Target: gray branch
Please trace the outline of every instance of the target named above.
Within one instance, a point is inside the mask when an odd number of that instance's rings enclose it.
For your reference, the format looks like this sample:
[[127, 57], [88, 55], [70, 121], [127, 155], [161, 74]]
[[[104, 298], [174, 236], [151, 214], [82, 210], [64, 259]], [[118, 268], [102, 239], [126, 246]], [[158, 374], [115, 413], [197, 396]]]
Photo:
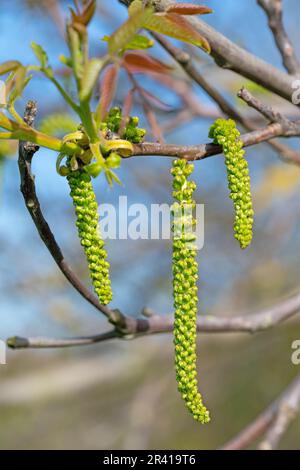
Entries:
[[[7, 340], [8, 346], [14, 349], [27, 348], [40, 348], [63, 347], [89, 345], [116, 338], [132, 339], [148, 335], [167, 333], [173, 332], [173, 315], [162, 316], [155, 313], [148, 309], [144, 309], [142, 313], [144, 317], [134, 318], [123, 314], [121, 323], [115, 323], [115, 328], [109, 332], [85, 337], [66, 339], [28, 338], [14, 337]], [[229, 317], [203, 316], [198, 316], [197, 323], [197, 331], [203, 333], [257, 333], [271, 328], [287, 320], [300, 312], [300, 293], [290, 297], [271, 308], [262, 311], [255, 314], [251, 314]]]
[[220, 449], [225, 450], [236, 450], [245, 449], [262, 435], [267, 432], [266, 438], [260, 446], [261, 450], [271, 449], [277, 446], [283, 434], [286, 430], [293, 417], [300, 411], [300, 374], [296, 378], [280, 396], [276, 400], [249, 425], [239, 434]]
[[[250, 53], [233, 42], [210, 26], [202, 20], [198, 18], [191, 17], [187, 21], [203, 36], [207, 39], [211, 47], [211, 55], [220, 67], [231, 70], [249, 79], [282, 97], [290, 102], [293, 91], [292, 85], [296, 77], [287, 74], [279, 70], [275, 67]], [[172, 3], [170, 0], [151, 0], [151, 4], [155, 7], [157, 11], [164, 11], [165, 8]], [[118, 0], [123, 4], [128, 5], [133, 1], [131, 0]]]
[[289, 73], [293, 75], [300, 74], [300, 64], [297, 57], [293, 46], [285, 30], [283, 23], [283, 16], [282, 12], [283, 8], [282, 4], [282, 0], [257, 0], [258, 5], [264, 10], [268, 18], [268, 23], [279, 51], [281, 53], [283, 64]]

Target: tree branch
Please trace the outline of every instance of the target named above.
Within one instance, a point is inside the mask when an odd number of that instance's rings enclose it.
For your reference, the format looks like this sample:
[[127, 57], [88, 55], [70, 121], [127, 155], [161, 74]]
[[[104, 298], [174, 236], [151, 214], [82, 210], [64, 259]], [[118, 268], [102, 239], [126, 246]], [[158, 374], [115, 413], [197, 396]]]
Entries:
[[[165, 333], [169, 333], [173, 331], [173, 315], [163, 316], [157, 314], [148, 309], [144, 309], [143, 314], [144, 317], [134, 318], [129, 316], [123, 315], [121, 321], [115, 323], [115, 329], [107, 333], [80, 338], [57, 340], [41, 338], [27, 338], [14, 337], [7, 340], [8, 346], [15, 349], [37, 347], [45, 348], [48, 347], [61, 347], [93, 344], [104, 340], [117, 338], [132, 339], [148, 335]], [[285, 300], [273, 307], [254, 314], [231, 317], [202, 316], [198, 316], [197, 323], [197, 331], [203, 333], [257, 333], [271, 328], [283, 322], [300, 312], [300, 293]]]
[[[292, 85], [296, 78], [279, 70], [275, 67], [265, 62], [234, 43], [199, 18], [192, 17], [187, 19], [196, 30], [207, 39], [211, 47], [211, 55], [220, 67], [231, 70], [249, 79], [282, 97], [290, 102], [293, 90]], [[157, 11], [164, 11], [165, 8], [172, 3], [170, 0], [151, 0]], [[118, 0], [123, 4], [128, 5], [133, 1], [131, 0]]]
[[[252, 443], [255, 441], [269, 429], [266, 440], [263, 444], [260, 445], [260, 449], [269, 449], [278, 444], [291, 419], [291, 417], [300, 411], [300, 374], [296, 378], [280, 396], [262, 413], [249, 425], [240, 433], [234, 438], [222, 447], [221, 450], [238, 450], [247, 448]], [[289, 415], [292, 409], [292, 414], [290, 418], [285, 417], [282, 423], [282, 413]]]
[[32, 338], [28, 338], [20, 337], [16, 336], [8, 339], [6, 344], [12, 349], [25, 349], [29, 348], [33, 349], [56, 348], [63, 348], [77, 346], [90, 345], [105, 341], [109, 339], [117, 338], [117, 334], [115, 330], [112, 330], [108, 332], [90, 336], [84, 337], [67, 338], [63, 339], [49, 338], [40, 337]]
[[[202, 88], [216, 103], [224, 114], [240, 123], [246, 130], [252, 131], [258, 128], [249, 119], [247, 119], [232, 106], [230, 102], [226, 100], [216, 88], [215, 88], [207, 81], [193, 64], [191, 57], [188, 53], [175, 46], [163, 36], [154, 32], [152, 35], [157, 41], [171, 56], [182, 68], [190, 78]], [[267, 143], [285, 160], [296, 164], [300, 164], [300, 153], [290, 148], [275, 140]]]
[[285, 30], [283, 23], [282, 11], [283, 9], [282, 4], [282, 0], [257, 0], [258, 5], [264, 10], [268, 18], [268, 23], [270, 28], [272, 32], [277, 46], [282, 57], [283, 64], [287, 70], [290, 74], [295, 75], [300, 73], [300, 64], [295, 53], [294, 48]]
[[[222, 147], [211, 143], [191, 146], [185, 145], [164, 144], [144, 142], [145, 143], [135, 144], [132, 156], [160, 156], [180, 158], [185, 158], [192, 161], [204, 159], [222, 153]], [[274, 123], [267, 126], [242, 135], [240, 137], [245, 147], [251, 146], [268, 141], [276, 137], [283, 137], [300, 136], [300, 121], [288, 121], [289, 123], [288, 127], [282, 123]]]

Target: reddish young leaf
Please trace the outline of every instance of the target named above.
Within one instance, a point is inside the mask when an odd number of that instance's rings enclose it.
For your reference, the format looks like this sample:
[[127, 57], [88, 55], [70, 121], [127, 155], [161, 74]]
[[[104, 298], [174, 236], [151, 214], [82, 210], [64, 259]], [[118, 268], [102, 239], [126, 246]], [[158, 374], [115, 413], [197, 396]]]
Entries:
[[211, 49], [209, 44], [207, 40], [199, 33], [193, 27], [184, 17], [178, 14], [174, 13], [158, 13], [153, 15], [144, 23], [144, 27], [148, 29], [159, 33], [164, 34], [188, 43], [196, 45], [202, 48], [209, 53]]
[[96, 113], [100, 121], [104, 119], [110, 107], [112, 101], [114, 97], [117, 83], [119, 70], [118, 66], [115, 64], [108, 67], [104, 74], [101, 85], [101, 92], [100, 90], [101, 95], [98, 107]]
[[172, 69], [172, 67], [145, 53], [139, 52], [127, 52], [124, 56], [122, 64], [128, 70], [133, 73], [139, 73], [137, 72], [146, 73], [156, 73], [165, 74], [169, 73]]
[[214, 11], [211, 8], [204, 6], [197, 5], [184, 3], [177, 3], [179, 4], [174, 4], [169, 6], [166, 10], [169, 13], [174, 13], [182, 15], [194, 15], [201, 14], [199, 15], [211, 13]]
[[96, 2], [95, 0], [91, 0], [87, 2], [82, 11], [81, 12], [78, 8], [76, 13], [72, 8], [70, 8], [72, 16], [72, 22], [73, 24], [78, 23], [82, 25], [87, 26], [93, 17], [96, 9]]

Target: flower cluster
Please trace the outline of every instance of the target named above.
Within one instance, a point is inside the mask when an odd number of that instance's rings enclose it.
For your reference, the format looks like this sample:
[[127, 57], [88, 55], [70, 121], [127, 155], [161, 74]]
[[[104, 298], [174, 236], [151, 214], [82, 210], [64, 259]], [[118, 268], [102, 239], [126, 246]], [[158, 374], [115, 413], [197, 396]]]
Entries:
[[[119, 137], [132, 143], [140, 143], [143, 139], [146, 133], [146, 130], [138, 127], [139, 121], [139, 117], [129, 117], [123, 132]], [[122, 123], [122, 111], [120, 107], [114, 107], [110, 109], [105, 121], [102, 122], [101, 127], [102, 130], [110, 130], [111, 132], [118, 133]]]
[[72, 171], [67, 177], [71, 191], [70, 194], [72, 198], [77, 218], [76, 223], [80, 240], [85, 252], [91, 277], [95, 291], [101, 304], [106, 305], [112, 300], [112, 293], [109, 272], [109, 264], [107, 260], [107, 254], [104, 248], [104, 242], [101, 237], [100, 231], [98, 225], [99, 218], [97, 210], [98, 206], [96, 200], [90, 176], [83, 168], [76, 171]]
[[201, 395], [198, 390], [196, 362], [197, 308], [197, 290], [198, 266], [196, 259], [195, 238], [192, 228], [195, 224], [192, 211], [195, 205], [193, 198], [193, 192], [196, 187], [195, 182], [186, 180], [193, 170], [193, 165], [182, 159], [174, 161], [171, 172], [173, 176], [173, 196], [177, 201], [171, 206], [174, 217], [173, 228], [173, 288], [175, 315], [174, 328], [175, 361], [176, 377], [178, 384], [178, 389], [182, 396], [188, 409], [192, 414], [195, 420], [205, 423], [209, 422], [209, 412], [203, 404]]
[[235, 213], [234, 231], [235, 237], [239, 242], [242, 249], [245, 249], [251, 242], [253, 234], [253, 213], [249, 171], [248, 164], [244, 157], [243, 142], [239, 139], [240, 135], [235, 123], [232, 119], [217, 119], [210, 129], [209, 136], [218, 144], [222, 146], [225, 157], [225, 162], [227, 170], [228, 182], [230, 193], [230, 197], [233, 201], [234, 205]]

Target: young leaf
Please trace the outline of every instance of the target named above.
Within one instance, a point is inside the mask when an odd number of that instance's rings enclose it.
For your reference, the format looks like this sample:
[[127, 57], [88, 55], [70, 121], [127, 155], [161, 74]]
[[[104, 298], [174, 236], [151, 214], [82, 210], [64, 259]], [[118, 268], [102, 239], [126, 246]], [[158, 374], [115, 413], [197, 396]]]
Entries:
[[144, 27], [148, 29], [156, 32], [161, 33], [174, 38], [200, 47], [209, 53], [211, 49], [209, 44], [207, 40], [195, 30], [189, 22], [182, 16], [178, 14], [174, 13], [158, 13], [150, 16], [144, 23]]
[[153, 11], [149, 8], [145, 9], [139, 9], [126, 20], [115, 32], [108, 40], [108, 44], [109, 54], [113, 56], [117, 54], [120, 50], [124, 50], [127, 44], [131, 42], [135, 36], [138, 30], [142, 28], [145, 22], [153, 16]]
[[179, 3], [177, 4], [173, 4], [168, 7], [167, 7], [166, 11], [169, 13], [174, 13], [182, 15], [194, 15], [201, 14], [199, 15], [211, 13], [214, 11], [211, 8], [204, 6], [192, 4], [183, 3]]
[[6, 73], [14, 71], [21, 65], [19, 61], [7, 61], [2, 64], [0, 64], [0, 75], [6, 74]]
[[140, 50], [147, 49], [153, 47], [154, 43], [154, 41], [145, 36], [136, 34], [133, 38], [124, 48], [124, 50]]
[[100, 123], [104, 119], [110, 107], [112, 101], [114, 97], [118, 77], [119, 67], [115, 64], [106, 69], [102, 80], [101, 87], [101, 97], [96, 112], [97, 119]]
[[133, 73], [139, 73], [137, 72], [146, 73], [159, 73], [166, 74], [171, 72], [172, 67], [145, 53], [139, 52], [129, 52], [125, 54], [122, 62], [124, 67], [128, 70]]
[[40, 63], [43, 70], [44, 69], [48, 66], [48, 58], [47, 54], [43, 48], [38, 44], [34, 42], [31, 42], [31, 47], [36, 57]]
[[83, 59], [79, 35], [77, 31], [69, 25], [67, 28], [67, 40], [69, 48], [71, 55], [72, 65], [77, 82], [82, 78], [83, 70]]
[[87, 101], [90, 99], [92, 92], [97, 80], [103, 64], [102, 60], [94, 58], [87, 63], [83, 72], [83, 77], [81, 81], [79, 96], [80, 101]]
[[142, 0], [135, 0], [133, 1], [132, 1], [128, 8], [128, 12], [129, 16], [131, 16], [135, 14], [137, 12], [142, 10], [143, 8]]
[[96, 1], [94, 0], [90, 0], [92, 1], [89, 1], [81, 12], [80, 11], [76, 12], [75, 13], [73, 9], [69, 9], [71, 10], [72, 20], [73, 25], [77, 23], [82, 25], [87, 26], [93, 17], [96, 9]]

